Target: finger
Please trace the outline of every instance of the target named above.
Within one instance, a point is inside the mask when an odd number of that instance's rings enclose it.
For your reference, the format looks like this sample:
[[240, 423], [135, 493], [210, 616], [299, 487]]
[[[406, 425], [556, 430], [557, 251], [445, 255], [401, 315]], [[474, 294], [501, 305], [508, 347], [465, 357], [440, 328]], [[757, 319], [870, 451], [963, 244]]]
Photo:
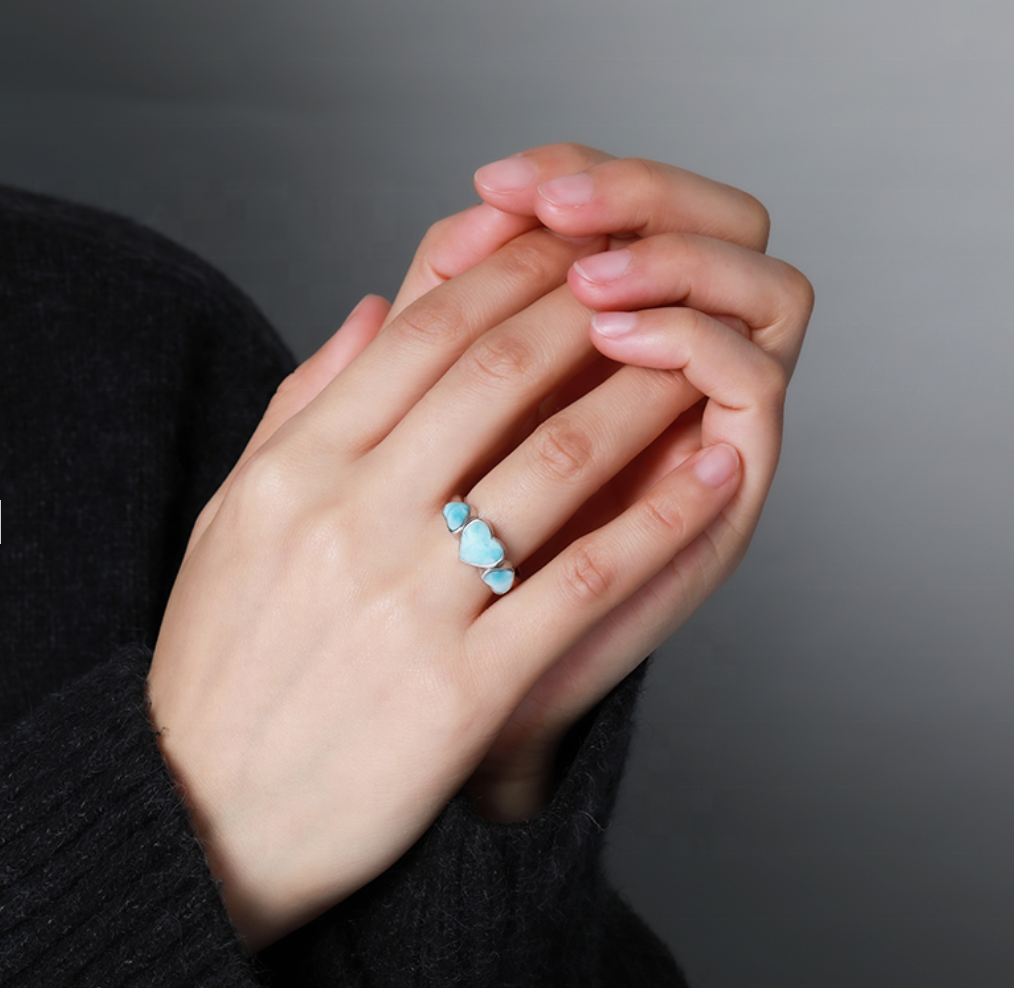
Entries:
[[[550, 702], [549, 710], [540, 706], [539, 721], [551, 735], [557, 725], [568, 725], [594, 705], [639, 661], [673, 632], [726, 577], [746, 549], [773, 475], [780, 446], [783, 373], [778, 363], [744, 338], [739, 328], [680, 308], [667, 313], [658, 309], [638, 316], [650, 324], [644, 331], [665, 336], [670, 365], [676, 336], [695, 359], [680, 362], [692, 374], [694, 394], [707, 387], [717, 392], [667, 429], [623, 474], [635, 473], [613, 499], [623, 507], [638, 502], [704, 445], [733, 441], [741, 453], [740, 484], [714, 521], [632, 595], [610, 611], [539, 680], [532, 703]], [[536, 575], [557, 557], [551, 546], [556, 542], [566, 547], [586, 537], [591, 529], [575, 516], [551, 543], [540, 548], [530, 565]], [[497, 529], [509, 543], [526, 538], [524, 530], [531, 520], [514, 520], [514, 499], [508, 496], [512, 483], [488, 495], [494, 504], [505, 504], [507, 516]], [[593, 514], [601, 520], [615, 516], [613, 504]]]
[[614, 160], [614, 156], [586, 146], [574, 143], [558, 143], [534, 148], [484, 166], [475, 173], [474, 180], [475, 188], [483, 200], [503, 211], [526, 216], [535, 216], [536, 189], [542, 183], [558, 177], [584, 171], [606, 161]]
[[[728, 443], [740, 451], [743, 461], [743, 478], [726, 514], [739, 538], [746, 540], [755, 526], [775, 472], [780, 451], [784, 406], [789, 374], [780, 358], [762, 349], [729, 326], [691, 308], [646, 310], [636, 314], [636, 325], [625, 341], [628, 354], [641, 344], [669, 369], [681, 372], [692, 386], [708, 398], [701, 406], [700, 420], [694, 424], [700, 446]], [[677, 428], [670, 437], [669, 450], [663, 446], [652, 451], [657, 463], [677, 462], [686, 453], [682, 446], [686, 439]]]
[[[523, 727], [529, 720], [548, 744], [563, 737], [568, 727], [585, 715], [645, 658], [664, 643], [728, 577], [746, 550], [746, 541], [721, 540], [715, 532], [725, 527], [722, 514], [638, 590], [612, 611], [541, 677], [513, 715]], [[534, 729], [530, 726], [521, 731], [525, 736]]]
[[[566, 669], [558, 670], [568, 683], [569, 708], [556, 712], [560, 724], [571, 723], [592, 708], [644, 658], [661, 646], [724, 582], [746, 552], [750, 540], [739, 537], [722, 511], [713, 523], [631, 596], [616, 608], [587, 635], [565, 659]], [[629, 657], [627, 662], [617, 665], [618, 655]]]
[[[740, 474], [739, 458], [734, 447], [720, 446], [703, 450], [663, 479], [649, 494], [609, 524], [577, 542], [541, 570], [480, 615], [468, 633], [477, 654], [485, 653], [485, 669], [494, 687], [508, 692], [511, 700], [519, 702], [557, 656], [565, 654], [612, 611], [647, 583], [714, 520], [736, 489]], [[539, 641], [538, 655], [533, 655], [529, 642]]]
[[[803, 275], [787, 263], [725, 241], [685, 234], [666, 234], [635, 242], [625, 248], [577, 260], [567, 280], [575, 296], [588, 307], [603, 312], [679, 304], [713, 316], [734, 317], [749, 327], [751, 340], [779, 358], [788, 371], [794, 367], [802, 344], [803, 332], [813, 304], [813, 289]], [[626, 361], [634, 353], [628, 332], [634, 321], [616, 316], [595, 319], [595, 344], [608, 356]]]
[[221, 486], [202, 511], [193, 529], [187, 551], [187, 556], [213, 519], [237, 472], [257, 450], [273, 436], [281, 426], [309, 404], [376, 338], [386, 317], [391, 304], [380, 296], [367, 295], [352, 311], [338, 331], [313, 354], [281, 382], [254, 433], [237, 462]]
[[582, 172], [553, 179], [538, 186], [534, 203], [535, 213], [546, 226], [568, 236], [581, 237], [605, 231], [626, 231], [644, 238], [666, 232], [695, 233], [762, 251], [766, 249], [770, 230], [770, 215], [760, 202], [745, 192], [671, 165], [642, 159], [628, 158], [604, 163]]
[[339, 447], [356, 456], [374, 447], [396, 427], [476, 339], [562, 285], [570, 265], [587, 250], [538, 229], [516, 238], [486, 260], [417, 300], [388, 326], [351, 366], [306, 409], [300, 420], [318, 442], [330, 448]]
[[488, 472], [467, 495], [466, 500], [507, 539], [514, 564], [522, 564], [561, 529], [593, 495], [611, 481], [664, 432], [669, 425], [701, 398], [698, 390], [683, 374], [624, 366], [596, 388], [540, 425], [529, 438]]
[[542, 424], [535, 433], [486, 475], [465, 498], [493, 526], [510, 550], [512, 563], [522, 563], [559, 530], [573, 531], [570, 523], [580, 508], [649, 447], [651, 463], [639, 463], [632, 483], [659, 481], [658, 470], [671, 471], [687, 456], [679, 434], [665, 436], [671, 425], [705, 393], [717, 411], [712, 411], [707, 439], [694, 438], [698, 445], [727, 442], [750, 452], [749, 471], [750, 490], [759, 490], [770, 478], [777, 460], [777, 443], [768, 442], [766, 430], [777, 436], [785, 385], [784, 372], [776, 360], [725, 325], [690, 309], [669, 309], [640, 313], [649, 334], [664, 333], [670, 362], [664, 372], [625, 366], [588, 395]]
[[[735, 434], [742, 452], [740, 485], [713, 521], [642, 586], [597, 623], [536, 685], [537, 696], [553, 696], [550, 712], [540, 708], [545, 730], [551, 735], [582, 716], [628, 674], [638, 662], [662, 644], [724, 582], [746, 552], [776, 465], [780, 441], [780, 417], [764, 412], [759, 402], [753, 415], [725, 414], [740, 419], [739, 428], [722, 430], [722, 423], [709, 423], [707, 441], [719, 435]], [[685, 450], [655, 451], [659, 463], [669, 462], [671, 470], [690, 459]], [[654, 479], [658, 484], [671, 472], [667, 469]], [[644, 482], [653, 487], [650, 477]], [[656, 445], [665, 444], [665, 436]]]
[[511, 240], [540, 225], [536, 218], [506, 213], [485, 203], [481, 203], [431, 225], [418, 248], [409, 270], [392, 306], [385, 325], [392, 321], [413, 302], [429, 291], [487, 258]]
[[[690, 384], [713, 404], [732, 412], [750, 412], [759, 407], [768, 412], [781, 406], [787, 389], [788, 374], [781, 361], [724, 323], [695, 309], [677, 307], [668, 309], [654, 309], [622, 314], [626, 319], [632, 317], [633, 324], [622, 337], [604, 337], [599, 341], [602, 348], [612, 352], [615, 340], [622, 340], [623, 352], [641, 365], [661, 367], [682, 373]], [[597, 314], [592, 323], [600, 320]]]
[[577, 302], [566, 287], [561, 287], [478, 339], [387, 438], [381, 452], [388, 475], [402, 478], [399, 484], [412, 484], [419, 496], [444, 503], [467, 488], [506, 453], [544, 399], [590, 363], [596, 355], [587, 334], [588, 310]]
[[753, 197], [740, 190], [674, 166], [638, 158], [621, 159], [578, 145], [552, 145], [534, 149], [482, 168], [475, 175], [476, 188], [482, 198], [499, 209], [539, 218], [547, 227], [565, 236], [579, 237], [626, 232], [643, 237], [665, 232], [683, 231], [723, 239], [759, 250], [765, 250], [770, 226], [768, 211]]

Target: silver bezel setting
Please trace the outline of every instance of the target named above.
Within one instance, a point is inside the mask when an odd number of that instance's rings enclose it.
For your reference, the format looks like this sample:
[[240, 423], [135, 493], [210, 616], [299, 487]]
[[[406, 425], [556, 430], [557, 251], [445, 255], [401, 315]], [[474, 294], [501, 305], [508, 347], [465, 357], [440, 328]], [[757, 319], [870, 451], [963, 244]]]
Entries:
[[[492, 524], [479, 517], [473, 507], [458, 497], [444, 504], [444, 511], [452, 504], [462, 504], [469, 510], [462, 524], [452, 529], [446, 515], [442, 513], [442, 518], [450, 533], [459, 536], [459, 540], [466, 527], [475, 522], [482, 521], [489, 531], [491, 539], [497, 543], [504, 551], [504, 560], [493, 566], [483, 566], [462, 560], [458, 560], [480, 571], [480, 575], [488, 589], [496, 595], [501, 596], [513, 588], [517, 581], [517, 571], [506, 557], [506, 548], [503, 542], [497, 538]], [[512, 576], [511, 586], [504, 591], [498, 591], [485, 582], [485, 575], [495, 572], [510, 572]]]

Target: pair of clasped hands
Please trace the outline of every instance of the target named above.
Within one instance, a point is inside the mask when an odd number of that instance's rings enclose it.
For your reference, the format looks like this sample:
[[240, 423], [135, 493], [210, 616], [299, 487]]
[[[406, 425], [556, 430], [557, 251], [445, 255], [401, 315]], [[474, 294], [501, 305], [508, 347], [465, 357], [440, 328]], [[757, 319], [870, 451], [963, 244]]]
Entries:
[[[683, 622], [736, 567], [757, 523], [779, 456], [783, 403], [813, 302], [810, 285], [796, 269], [765, 255], [769, 218], [747, 194], [664, 164], [606, 155], [574, 144], [541, 147], [480, 169], [475, 180], [482, 203], [436, 224], [426, 235], [393, 306], [375, 295], [364, 299], [333, 338], [283, 382], [239, 462], [196, 523], [160, 632], [149, 680], [152, 718], [238, 932], [255, 951], [318, 915], [383, 872], [417, 840], [456, 792], [467, 787], [479, 813], [498, 821], [529, 819], [551, 798], [555, 755], [567, 730]], [[509, 593], [496, 598], [473, 567], [461, 563], [440, 509], [458, 496], [490, 523], [522, 577]]]

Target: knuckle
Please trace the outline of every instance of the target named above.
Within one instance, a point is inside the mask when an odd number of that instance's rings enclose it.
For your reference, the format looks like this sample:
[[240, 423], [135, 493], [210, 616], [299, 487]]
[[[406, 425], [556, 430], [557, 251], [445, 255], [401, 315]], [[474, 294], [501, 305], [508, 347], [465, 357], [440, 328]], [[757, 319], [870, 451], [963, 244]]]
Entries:
[[470, 338], [470, 330], [461, 304], [451, 293], [437, 291], [423, 296], [414, 302], [399, 317], [395, 325], [398, 333], [408, 345], [429, 347], [436, 346], [444, 347], [464, 345]]
[[556, 152], [574, 167], [584, 167], [599, 160], [603, 157], [603, 153], [589, 146], [576, 142], [562, 142], [552, 146], [552, 150]]
[[669, 542], [681, 544], [686, 536], [688, 528], [686, 515], [678, 499], [660, 493], [644, 498], [641, 507], [641, 520], [650, 531]]
[[468, 377], [478, 379], [480, 388], [492, 384], [516, 383], [531, 376], [534, 372], [535, 356], [529, 343], [514, 333], [490, 333], [480, 339], [467, 353], [465, 370]]
[[230, 487], [228, 498], [244, 516], [263, 519], [275, 518], [280, 509], [291, 502], [297, 482], [294, 471], [287, 458], [273, 449], [262, 449], [249, 458], [238, 471]]
[[593, 459], [594, 445], [588, 432], [570, 419], [558, 417], [543, 424], [532, 437], [532, 449], [533, 459], [538, 468], [555, 479], [573, 481], [581, 477]]
[[625, 180], [633, 183], [635, 189], [642, 191], [649, 191], [655, 186], [660, 176], [659, 168], [655, 163], [643, 158], [624, 158], [615, 163], [617, 171], [623, 174]]
[[[562, 278], [564, 268], [559, 256], [559, 242], [557, 238], [547, 239], [551, 236], [536, 230], [537, 235], [518, 238], [509, 245], [508, 249], [502, 251], [497, 259], [501, 277], [516, 285], [542, 284], [553, 277], [554, 273]], [[557, 251], [551, 251], [549, 247], [556, 247]]]
[[603, 547], [584, 541], [573, 546], [563, 560], [562, 579], [565, 592], [582, 604], [595, 604], [609, 598], [617, 582], [617, 574], [614, 564], [608, 559]]

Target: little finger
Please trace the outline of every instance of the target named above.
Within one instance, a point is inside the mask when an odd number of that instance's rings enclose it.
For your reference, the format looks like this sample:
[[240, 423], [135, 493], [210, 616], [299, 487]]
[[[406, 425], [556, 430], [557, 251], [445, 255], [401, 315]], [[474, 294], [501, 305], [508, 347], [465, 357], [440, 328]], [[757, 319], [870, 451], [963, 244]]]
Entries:
[[497, 531], [505, 533], [514, 562], [523, 563], [561, 529], [583, 506], [665, 431], [672, 422], [700, 399], [700, 392], [681, 374], [625, 365], [592, 391], [541, 424], [527, 440], [500, 462], [468, 493], [467, 500], [481, 516], [495, 521]]
[[[720, 445], [700, 451], [662, 480], [643, 498], [605, 526], [574, 543], [515, 590], [482, 613], [472, 627], [476, 650], [488, 653], [490, 663], [487, 672], [515, 706], [547, 669], [561, 656], [575, 646], [611, 612], [648, 582], [714, 520], [736, 490], [740, 475], [740, 460], [734, 447]], [[539, 641], [538, 655], [532, 655], [531, 641]]]

